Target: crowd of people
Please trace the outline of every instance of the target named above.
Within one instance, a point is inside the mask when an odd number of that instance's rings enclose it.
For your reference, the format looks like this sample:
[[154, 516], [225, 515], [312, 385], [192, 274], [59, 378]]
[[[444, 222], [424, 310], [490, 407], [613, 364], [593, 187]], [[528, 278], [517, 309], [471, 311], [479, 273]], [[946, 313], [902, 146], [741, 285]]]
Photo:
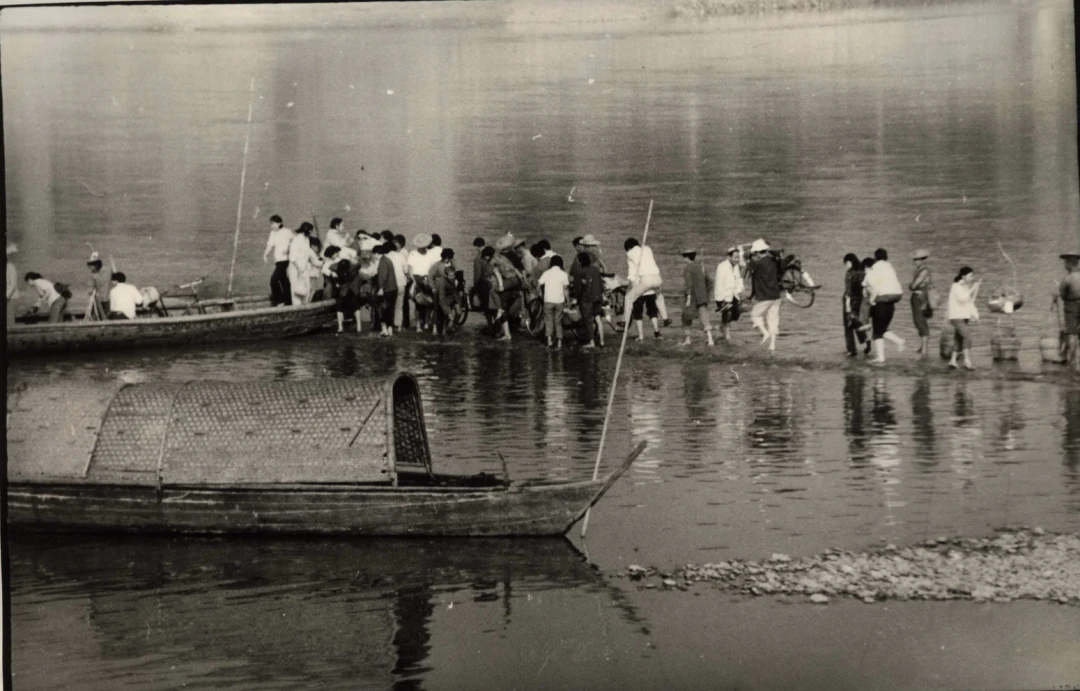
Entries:
[[[391, 232], [344, 231], [342, 218], [333, 218], [324, 243], [313, 224], [305, 221], [295, 230], [286, 228], [281, 217], [274, 214], [263, 258], [275, 264], [270, 281], [271, 305], [303, 305], [322, 298], [336, 300], [338, 334], [351, 319], [358, 333], [364, 331], [363, 312], [368, 311], [371, 329], [386, 338], [406, 328], [446, 336], [461, 324], [467, 311], [480, 311], [496, 339], [510, 341], [516, 328], [537, 332], [540, 319], [549, 347], [562, 348], [567, 325], [574, 326], [586, 349], [604, 346], [605, 325], [617, 332], [625, 325], [642, 341], [647, 318], [655, 339], [663, 339], [661, 328], [671, 324], [662, 289], [663, 281], [652, 250], [633, 237], [625, 240], [626, 279], [619, 278], [606, 262], [598, 240], [592, 235], [576, 237], [567, 259], [555, 252], [546, 238], [531, 243], [507, 233], [491, 244], [479, 237], [473, 241], [471, 282], [458, 267], [454, 249], [443, 247], [440, 235], [419, 233], [410, 240]], [[683, 249], [682, 345], [691, 345], [696, 322], [709, 346], [715, 345], [714, 334], [726, 341], [748, 303], [752, 324], [769, 350], [776, 350], [782, 300], [792, 298], [783, 279], [793, 257], [782, 258], [764, 239], [729, 248], [712, 273], [698, 261], [698, 249]], [[902, 353], [906, 342], [890, 328], [905, 289], [884, 248], [863, 260], [851, 252], [844, 257], [843, 336], [849, 356], [872, 355], [875, 363], [885, 362], [887, 342]], [[973, 369], [971, 324], [980, 320], [976, 304], [981, 284], [971, 266], [960, 268], [943, 299], [935, 283], [927, 249], [913, 252], [914, 273], [907, 286], [914, 325], [919, 338], [918, 355], [925, 357], [930, 351], [930, 318], [942, 307], [951, 344], [950, 367]], [[124, 273], [106, 270], [96, 251], [88, 261], [89, 312], [101, 319], [134, 319], [138, 307], [151, 304], [155, 297], [130, 285]], [[1080, 253], [1063, 253], [1066, 273], [1054, 298], [1061, 301], [1063, 347], [1067, 361], [1080, 370]], [[21, 278], [38, 298], [30, 313], [45, 313], [49, 322], [61, 322], [72, 293], [69, 286], [30, 271]], [[7, 243], [7, 325], [15, 324], [19, 279], [12, 258], [19, 248]], [[805, 286], [815, 285], [801, 266], [796, 273]], [[615, 294], [624, 293], [622, 313], [617, 313]], [[1006, 302], [1001, 311], [1012, 312], [1013, 305]]]

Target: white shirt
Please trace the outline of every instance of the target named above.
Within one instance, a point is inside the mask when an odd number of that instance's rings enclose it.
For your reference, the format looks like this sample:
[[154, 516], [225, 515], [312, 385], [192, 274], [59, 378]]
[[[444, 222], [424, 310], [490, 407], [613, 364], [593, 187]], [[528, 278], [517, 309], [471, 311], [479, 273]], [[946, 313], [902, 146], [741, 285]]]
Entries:
[[306, 272], [311, 252], [311, 247], [310, 242], [307, 236], [301, 233], [296, 233], [290, 240], [287, 250], [287, 260], [296, 265], [298, 270]]
[[567, 273], [557, 266], [553, 266], [545, 271], [539, 278], [538, 283], [542, 288], [544, 296], [544, 302], [548, 304], [561, 304], [566, 302], [566, 290], [569, 285], [569, 277]]
[[353, 263], [356, 263], [358, 259], [358, 254], [354, 248], [350, 247], [341, 248], [341, 252], [339, 254], [339, 259], [344, 259], [349, 261]]
[[628, 266], [628, 280], [632, 283], [640, 282], [644, 277], [660, 277], [660, 272], [658, 267], [655, 262], [651, 249], [648, 247], [637, 246], [627, 252]]
[[349, 234], [336, 229], [330, 229], [327, 234], [325, 247], [328, 247], [332, 245], [336, 246], [340, 249], [343, 249], [351, 244], [351, 238]]
[[400, 291], [403, 291], [406, 284], [406, 273], [407, 257], [404, 250], [395, 250], [387, 254], [387, 256], [393, 264], [395, 273], [395, 278]]
[[878, 260], [866, 273], [863, 285], [869, 289], [872, 298], [884, 295], [903, 295], [903, 288], [892, 265], [886, 260]]
[[289, 257], [289, 247], [294, 235], [292, 231], [285, 227], [270, 232], [267, 243], [267, 250], [272, 250], [274, 262], [288, 261]]
[[718, 264], [715, 277], [714, 300], [729, 302], [741, 296], [744, 290], [744, 284], [740, 266], [732, 264], [729, 260], [725, 259]]
[[61, 298], [60, 294], [56, 291], [53, 283], [43, 278], [31, 280], [31, 284], [37, 291], [39, 296], [38, 305], [45, 304], [49, 306]]
[[962, 319], [979, 320], [979, 315], [973, 295], [974, 287], [961, 282], [954, 282], [950, 289], [947, 305], [947, 320]]
[[109, 291], [109, 308], [110, 312], [119, 312], [133, 320], [136, 316], [136, 306], [144, 303], [143, 297], [140, 291], [130, 284], [124, 283], [119, 283]]
[[414, 250], [408, 255], [407, 264], [410, 276], [422, 276], [426, 277], [429, 273], [431, 267], [438, 259], [433, 251], [428, 250], [425, 254], [421, 254], [419, 250]]

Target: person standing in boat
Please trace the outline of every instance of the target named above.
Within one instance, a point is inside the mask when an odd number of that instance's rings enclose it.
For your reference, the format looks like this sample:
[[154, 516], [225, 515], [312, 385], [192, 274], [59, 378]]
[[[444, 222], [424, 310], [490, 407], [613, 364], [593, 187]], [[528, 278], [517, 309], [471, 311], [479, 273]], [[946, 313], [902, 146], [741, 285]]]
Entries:
[[271, 299], [271, 306], [286, 305], [290, 304], [292, 294], [288, 276], [289, 256], [289, 250], [294, 234], [292, 230], [284, 227], [282, 218], [276, 214], [270, 217], [271, 228], [263, 258], [265, 264], [272, 255], [275, 267], [270, 279]]
[[30, 312], [36, 313], [44, 306], [48, 308], [48, 323], [59, 323], [63, 321], [63, 312], [71, 295], [62, 284], [52, 282], [44, 278], [39, 272], [28, 272], [24, 278], [25, 282], [37, 292], [39, 298]]
[[1067, 272], [1060, 285], [1055, 301], [1060, 300], [1062, 304], [1064, 349], [1065, 362], [1076, 370], [1080, 372], [1080, 252], [1059, 255], [1063, 261]]
[[16, 307], [17, 299], [19, 295], [18, 288], [18, 279], [17, 270], [12, 260], [12, 255], [17, 253], [18, 249], [16, 243], [8, 243], [6, 247], [6, 256], [7, 260], [6, 275], [6, 306], [7, 312], [6, 319], [7, 327], [15, 325]]
[[308, 238], [311, 251], [308, 258], [307, 274], [309, 283], [309, 290], [304, 303], [307, 304], [316, 299], [323, 299], [324, 294], [321, 287], [322, 279], [321, 273], [323, 264], [322, 249], [322, 243], [318, 237], [312, 236]]
[[111, 282], [112, 286], [108, 295], [110, 310], [108, 317], [110, 320], [123, 319], [131, 320], [136, 318], [136, 308], [145, 302], [142, 293], [132, 285], [126, 282], [126, 275], [122, 272], [111, 273]]
[[721, 328], [724, 341], [730, 341], [730, 324], [738, 319], [741, 313], [741, 306], [740, 302], [744, 289], [743, 272], [745, 265], [741, 247], [732, 247], [727, 250], [727, 257], [719, 262], [715, 273], [714, 292], [714, 299], [716, 303], [716, 309], [721, 315]]
[[920, 345], [917, 351], [919, 355], [925, 357], [929, 352], [930, 329], [928, 319], [933, 316], [934, 306], [931, 302], [930, 296], [933, 289], [932, 273], [927, 261], [930, 253], [924, 249], [918, 249], [913, 254], [913, 261], [915, 265], [915, 271], [909, 286], [911, 293], [910, 301], [911, 305], [913, 320], [920, 339]]
[[312, 223], [304, 222], [290, 239], [288, 250], [288, 264], [286, 270], [290, 289], [289, 304], [294, 305], [304, 304], [307, 299], [310, 289], [309, 272], [311, 249], [309, 238], [313, 228]]
[[880, 364], [885, 362], [885, 340], [892, 342], [897, 348], [898, 352], [902, 352], [904, 347], [904, 339], [892, 333], [889, 329], [895, 310], [895, 304], [902, 299], [903, 288], [894, 269], [888, 259], [888, 252], [881, 247], [874, 252], [874, 263], [866, 273], [863, 284], [867, 288], [870, 305], [870, 321], [874, 348], [877, 356], [873, 362]]
[[332, 246], [337, 246], [340, 250], [351, 245], [353, 241], [352, 236], [341, 228], [343, 221], [340, 217], [336, 217], [331, 220], [329, 229], [326, 238], [326, 247]]
[[103, 270], [103, 263], [97, 252], [92, 252], [87, 265], [90, 270], [90, 279], [88, 286], [94, 303], [93, 308], [96, 312], [97, 318], [106, 319], [110, 313], [109, 294], [112, 288], [111, 273]]

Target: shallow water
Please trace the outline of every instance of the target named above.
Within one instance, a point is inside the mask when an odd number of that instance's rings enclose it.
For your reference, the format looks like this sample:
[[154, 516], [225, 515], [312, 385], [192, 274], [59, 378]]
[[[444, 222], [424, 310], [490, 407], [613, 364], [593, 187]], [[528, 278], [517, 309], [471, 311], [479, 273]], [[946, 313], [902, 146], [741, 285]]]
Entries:
[[[592, 514], [586, 548], [594, 571], [564, 542], [437, 544], [410, 542], [170, 540], [20, 538], [11, 546], [13, 663], [17, 688], [303, 687], [625, 687], [1047, 687], [1079, 678], [1075, 607], [917, 604], [811, 608], [720, 595], [643, 593], [613, 575], [631, 562], [664, 566], [915, 541], [940, 534], [981, 534], [1010, 522], [1075, 532], [1080, 514], [1080, 394], [1072, 378], [1037, 361], [1058, 252], [1079, 225], [1071, 7], [1065, 3], [872, 12], [766, 20], [551, 22], [536, 5], [515, 3], [493, 21], [441, 7], [440, 28], [383, 6], [347, 14], [332, 30], [30, 31], [9, 9], [1, 20], [9, 236], [21, 244], [17, 264], [76, 284], [90, 241], [139, 284], [169, 285], [206, 273], [221, 293], [228, 274], [250, 77], [257, 83], [236, 292], [264, 292], [265, 216], [343, 215], [351, 227], [439, 232], [453, 248], [508, 230], [565, 246], [573, 235], [595, 233], [619, 269], [621, 238], [639, 232], [650, 197], [657, 201], [650, 236], [672, 295], [678, 288], [678, 250], [703, 243], [708, 256], [761, 235], [798, 252], [824, 288], [811, 309], [784, 308], [780, 353], [767, 357], [742, 323], [734, 346], [679, 354], [671, 341], [629, 346], [614, 405], [605, 465], [647, 440], [649, 448]], [[138, 381], [293, 379], [379, 375], [402, 368], [419, 377], [436, 464], [450, 472], [498, 471], [501, 450], [514, 478], [581, 478], [592, 471], [615, 361], [614, 347], [593, 355], [489, 343], [470, 328], [447, 345], [409, 336], [396, 342], [323, 334], [275, 343], [14, 361], [8, 379], [32, 385], [52, 377]], [[1016, 365], [992, 365], [987, 345], [995, 319], [977, 330], [976, 373], [952, 375], [903, 353], [882, 369], [844, 360], [839, 329], [839, 257], [887, 245], [906, 280], [909, 251], [929, 246], [941, 286], [960, 263], [971, 263], [993, 283], [1010, 275], [996, 241], [1014, 258], [1028, 305], [1013, 317], [1026, 346]], [[900, 335], [914, 336], [906, 307], [896, 317]], [[303, 9], [313, 27], [331, 9]]]

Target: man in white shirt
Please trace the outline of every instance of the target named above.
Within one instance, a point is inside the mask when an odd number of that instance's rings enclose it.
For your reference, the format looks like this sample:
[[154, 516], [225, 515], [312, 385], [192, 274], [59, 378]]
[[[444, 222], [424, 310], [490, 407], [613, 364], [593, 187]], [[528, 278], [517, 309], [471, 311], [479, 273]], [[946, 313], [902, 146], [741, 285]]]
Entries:
[[727, 252], [727, 258], [721, 261], [718, 265], [715, 276], [714, 298], [716, 302], [717, 310], [721, 312], [722, 333], [725, 340], [730, 340], [729, 324], [740, 317], [740, 300], [744, 290], [744, 282], [742, 274], [744, 266], [744, 261], [741, 248], [737, 247], [730, 247]]
[[141, 292], [133, 286], [126, 283], [126, 275], [120, 271], [112, 274], [111, 280], [112, 286], [108, 298], [110, 312], [109, 319], [136, 319], [136, 306], [144, 304], [144, 299]]
[[885, 340], [892, 342], [899, 352], [903, 351], [905, 340], [888, 330], [894, 315], [895, 305], [902, 298], [903, 288], [893, 267], [888, 261], [888, 254], [885, 249], [880, 248], [875, 251], [875, 262], [866, 273], [863, 286], [868, 289], [870, 304], [870, 316], [872, 328], [872, 337], [877, 356], [874, 363], [885, 363]]
[[387, 254], [394, 267], [396, 281], [399, 288], [395, 297], [393, 326], [399, 330], [403, 329], [405, 296], [407, 281], [407, 264], [408, 256], [405, 249], [407, 239], [399, 234], [394, 236], [393, 242], [395, 249]]
[[412, 243], [416, 249], [408, 255], [406, 269], [411, 285], [409, 292], [416, 309], [416, 331], [426, 330], [431, 306], [434, 300], [433, 290], [429, 278], [431, 266], [440, 259], [434, 253], [428, 251], [432, 238], [427, 233], [420, 233], [413, 238]]
[[270, 217], [271, 230], [268, 239], [263, 258], [265, 264], [272, 254], [275, 267], [270, 280], [271, 298], [271, 306], [291, 304], [291, 288], [288, 277], [289, 255], [289, 248], [294, 236], [293, 231], [283, 226], [282, 218], [276, 214]]
[[538, 278], [538, 284], [543, 296], [543, 307], [547, 344], [551, 349], [554, 337], [556, 340], [555, 346], [561, 350], [563, 337], [562, 317], [565, 309], [569, 303], [569, 279], [567, 274], [563, 269], [563, 262], [561, 257], [553, 257], [549, 268]]
[[630, 284], [625, 297], [624, 318], [628, 328], [632, 308], [635, 301], [650, 291], [655, 292], [662, 284], [660, 273], [650, 248], [643, 246], [634, 238], [629, 238], [624, 243], [624, 248], [627, 252], [628, 270], [627, 278]]

